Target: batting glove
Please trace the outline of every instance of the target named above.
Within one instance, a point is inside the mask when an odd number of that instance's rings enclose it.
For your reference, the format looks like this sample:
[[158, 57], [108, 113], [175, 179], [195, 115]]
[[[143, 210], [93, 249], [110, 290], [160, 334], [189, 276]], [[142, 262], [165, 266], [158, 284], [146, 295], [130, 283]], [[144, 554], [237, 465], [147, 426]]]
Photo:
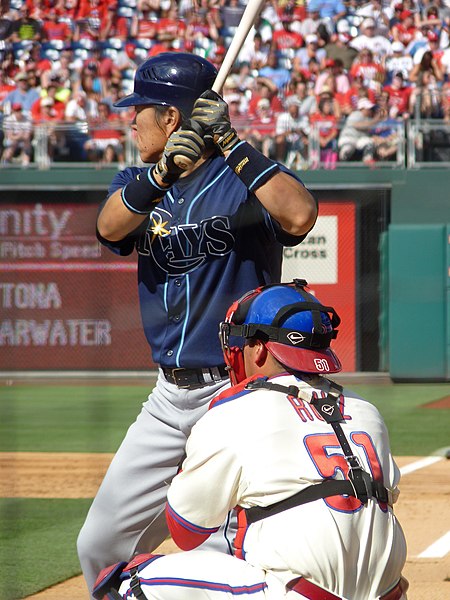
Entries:
[[206, 135], [212, 136], [215, 144], [222, 154], [232, 149], [240, 140], [235, 129], [231, 125], [227, 103], [223, 99], [220, 95], [211, 90], [207, 90], [196, 100], [191, 116], [191, 120], [199, 124], [202, 128]]
[[161, 158], [154, 168], [154, 174], [157, 174], [165, 185], [173, 185], [179, 178], [181, 174], [200, 159], [205, 149], [205, 143], [200, 135], [194, 131], [189, 129], [181, 129], [171, 134], [166, 143], [163, 154]]

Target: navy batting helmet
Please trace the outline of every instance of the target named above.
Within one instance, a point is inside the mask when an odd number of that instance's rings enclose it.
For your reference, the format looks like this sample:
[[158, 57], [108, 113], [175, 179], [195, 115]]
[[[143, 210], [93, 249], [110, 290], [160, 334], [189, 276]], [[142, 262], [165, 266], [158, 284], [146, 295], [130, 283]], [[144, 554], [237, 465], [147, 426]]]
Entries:
[[116, 102], [113, 106], [120, 107], [146, 105], [176, 106], [185, 117], [189, 117], [195, 100], [205, 91], [211, 88], [217, 75], [217, 70], [211, 63], [199, 56], [187, 53], [165, 52], [147, 60], [140, 65], [135, 73], [134, 84], [134, 92]]

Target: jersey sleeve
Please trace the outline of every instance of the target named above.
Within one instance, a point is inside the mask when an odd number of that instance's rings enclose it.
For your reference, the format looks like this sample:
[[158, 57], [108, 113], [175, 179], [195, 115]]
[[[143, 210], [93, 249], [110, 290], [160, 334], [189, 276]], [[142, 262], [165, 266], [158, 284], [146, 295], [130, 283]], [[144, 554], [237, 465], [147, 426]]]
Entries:
[[[123, 256], [127, 256], [131, 254], [140, 235], [146, 229], [147, 223], [145, 220], [138, 228], [131, 232], [128, 236], [121, 240], [113, 242], [102, 237], [96, 228], [96, 236], [100, 243], [116, 254]], [[100, 212], [108, 199], [115, 191], [124, 187], [130, 181], [136, 177], [138, 173], [144, 170], [143, 168], [133, 167], [128, 167], [115, 175], [109, 187], [107, 196], [99, 206], [99, 212]]]
[[186, 447], [187, 458], [184, 462], [182, 471], [174, 478], [168, 492], [168, 500], [166, 515], [170, 533], [175, 543], [184, 550], [195, 548], [208, 538], [210, 534], [218, 530], [229, 512], [238, 502], [242, 467], [236, 452], [226, 434], [228, 428], [218, 421], [222, 412], [219, 407], [206, 414], [193, 428]]

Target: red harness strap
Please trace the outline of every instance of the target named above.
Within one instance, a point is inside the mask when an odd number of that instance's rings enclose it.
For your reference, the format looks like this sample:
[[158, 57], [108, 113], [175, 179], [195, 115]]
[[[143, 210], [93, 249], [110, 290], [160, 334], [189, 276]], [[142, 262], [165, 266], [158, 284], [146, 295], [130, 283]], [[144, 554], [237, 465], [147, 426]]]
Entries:
[[[295, 579], [288, 583], [287, 588], [301, 594], [310, 600], [343, 600], [339, 597], [302, 577], [301, 578]], [[394, 588], [380, 598], [380, 600], [400, 600], [402, 597], [403, 591], [400, 581]]]

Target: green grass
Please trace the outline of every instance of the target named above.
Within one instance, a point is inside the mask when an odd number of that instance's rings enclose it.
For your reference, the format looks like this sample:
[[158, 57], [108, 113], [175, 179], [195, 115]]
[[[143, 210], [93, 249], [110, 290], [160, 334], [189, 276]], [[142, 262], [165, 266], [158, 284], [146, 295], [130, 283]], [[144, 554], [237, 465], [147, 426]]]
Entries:
[[356, 385], [347, 386], [375, 405], [383, 416], [389, 431], [392, 453], [396, 455], [411, 456], [409, 455], [425, 456], [431, 454], [444, 447], [450, 447], [450, 409], [443, 409], [427, 408], [423, 405], [450, 395], [450, 384], [416, 384], [370, 385]]
[[130, 386], [116, 385], [106, 386], [85, 384], [72, 386], [46, 385], [14, 385], [0, 388], [0, 452], [13, 451], [60, 452], [114, 452], [120, 443], [129, 425], [133, 422], [152, 388], [154, 379], [146, 386]]
[[80, 568], [75, 548], [77, 536], [91, 501], [87, 500], [19, 499], [0, 499], [0, 600], [15, 600], [20, 599], [79, 574]]
[[[0, 451], [81, 452], [115, 452], [128, 427], [134, 420], [153, 385], [153, 380], [146, 385], [103, 385], [87, 384], [73, 385], [17, 384], [0, 387]], [[92, 500], [0, 499], [0, 600], [14, 600], [23, 598], [80, 573], [80, 569], [76, 552], [76, 537]], [[349, 385], [348, 387], [377, 406], [384, 418], [388, 427], [394, 455], [428, 455], [441, 448], [450, 446], [449, 409], [428, 409], [423, 406], [450, 394], [450, 385], [440, 384]]]

